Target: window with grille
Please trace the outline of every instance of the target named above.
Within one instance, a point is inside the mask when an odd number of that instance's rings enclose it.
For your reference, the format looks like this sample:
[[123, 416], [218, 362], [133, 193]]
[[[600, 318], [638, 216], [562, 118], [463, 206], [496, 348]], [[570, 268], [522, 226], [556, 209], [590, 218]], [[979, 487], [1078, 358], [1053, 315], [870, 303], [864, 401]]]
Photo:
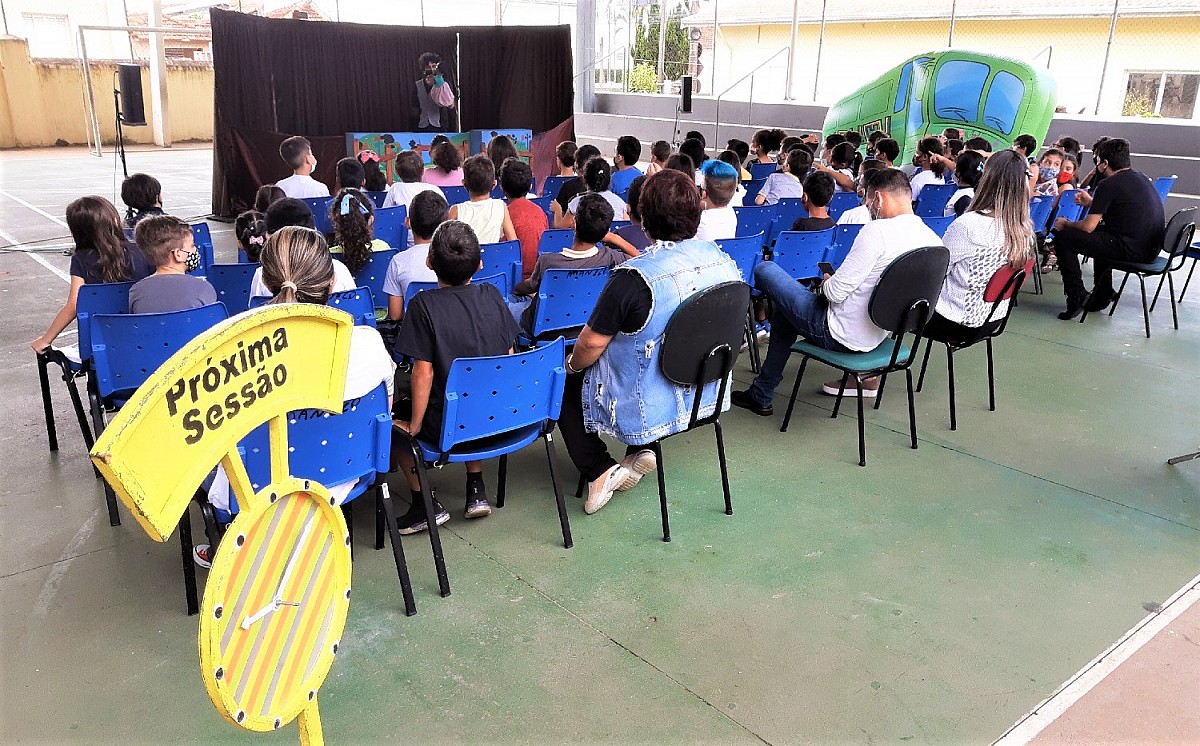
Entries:
[[1192, 119], [1196, 117], [1198, 92], [1200, 88], [1200, 72], [1182, 72], [1162, 71], [1132, 72], [1127, 73], [1127, 89], [1121, 113], [1125, 116], [1136, 116]]

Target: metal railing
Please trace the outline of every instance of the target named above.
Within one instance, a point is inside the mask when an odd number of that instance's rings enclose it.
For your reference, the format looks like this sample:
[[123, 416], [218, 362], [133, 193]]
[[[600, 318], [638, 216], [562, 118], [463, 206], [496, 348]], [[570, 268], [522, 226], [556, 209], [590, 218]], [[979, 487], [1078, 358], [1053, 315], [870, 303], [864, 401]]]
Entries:
[[[599, 68], [601, 64], [618, 53], [623, 54], [627, 53], [628, 47], [623, 46], [611, 51], [582, 70], [578, 72], [573, 76], [573, 80], [577, 79], [581, 76], [590, 71], [594, 71]], [[623, 63], [623, 67], [626, 71], [626, 79], [628, 76], [628, 66]]]
[[781, 48], [752, 68], [750, 72], [740, 78], [716, 96], [715, 113], [715, 127], [714, 142], [720, 142], [720, 133], [721, 119], [720, 114], [721, 102], [725, 95], [730, 92], [748, 79], [751, 83], [747, 112], [747, 126], [751, 123], [754, 89], [754, 77], [768, 64], [784, 53], [790, 53], [792, 47], [788, 45]]

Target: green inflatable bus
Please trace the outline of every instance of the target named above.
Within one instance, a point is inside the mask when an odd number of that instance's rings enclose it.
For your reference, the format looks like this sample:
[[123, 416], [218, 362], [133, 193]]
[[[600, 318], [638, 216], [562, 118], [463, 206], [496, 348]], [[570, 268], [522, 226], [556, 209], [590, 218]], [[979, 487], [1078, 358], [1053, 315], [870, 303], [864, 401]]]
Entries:
[[872, 131], [881, 130], [897, 141], [901, 149], [897, 163], [907, 162], [916, 151], [916, 145], [922, 137], [940, 134], [947, 127], [964, 129], [964, 139], [980, 136], [990, 140], [994, 150], [1010, 147], [1017, 135], [1030, 134], [1043, 142], [1056, 108], [1056, 83], [1048, 73], [1018, 60], [962, 50], [950, 50], [915, 56], [843, 98], [828, 110], [824, 125], [824, 135], [855, 129], [865, 137]]

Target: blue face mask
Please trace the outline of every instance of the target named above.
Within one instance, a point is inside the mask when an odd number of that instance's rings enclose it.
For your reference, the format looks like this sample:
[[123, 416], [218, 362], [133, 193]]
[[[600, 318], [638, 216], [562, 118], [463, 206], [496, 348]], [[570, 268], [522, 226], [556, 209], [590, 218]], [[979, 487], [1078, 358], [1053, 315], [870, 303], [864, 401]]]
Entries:
[[1051, 181], [1056, 179], [1060, 169], [1047, 167], [1039, 167], [1039, 173], [1042, 181]]

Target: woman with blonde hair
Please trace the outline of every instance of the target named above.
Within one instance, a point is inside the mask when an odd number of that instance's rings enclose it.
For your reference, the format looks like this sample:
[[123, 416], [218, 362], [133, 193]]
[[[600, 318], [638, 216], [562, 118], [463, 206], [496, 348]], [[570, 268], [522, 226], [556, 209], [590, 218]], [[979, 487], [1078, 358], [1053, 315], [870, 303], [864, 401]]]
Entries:
[[984, 293], [993, 275], [1005, 265], [1015, 270], [1025, 266], [1034, 258], [1034, 230], [1029, 217], [1028, 164], [1020, 154], [1007, 149], [989, 157], [967, 211], [951, 224], [944, 237], [944, 244], [951, 253], [949, 270], [933, 315], [925, 329], [926, 335], [938, 341], [972, 340], [986, 323], [996, 323], [1005, 316], [1007, 301], [1003, 301], [990, 320], [992, 303], [985, 300]]

